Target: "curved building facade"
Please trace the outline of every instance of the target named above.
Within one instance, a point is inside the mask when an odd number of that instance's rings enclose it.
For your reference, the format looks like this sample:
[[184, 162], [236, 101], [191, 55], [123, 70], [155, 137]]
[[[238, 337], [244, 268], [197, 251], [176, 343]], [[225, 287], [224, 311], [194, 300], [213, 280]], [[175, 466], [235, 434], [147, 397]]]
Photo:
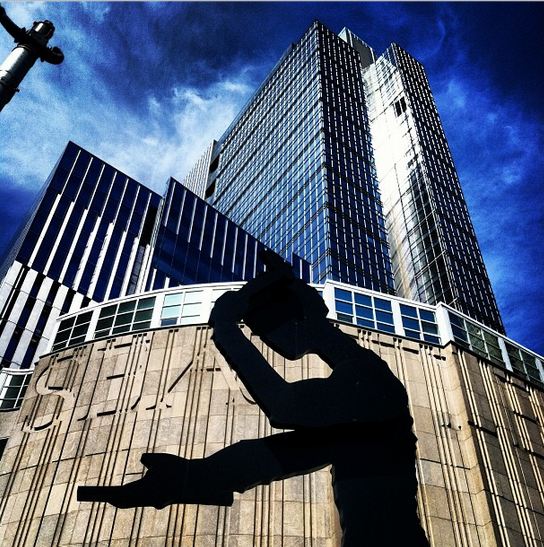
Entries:
[[[116, 299], [66, 316], [58, 322], [52, 348], [39, 361], [22, 406], [16, 417], [1, 463], [0, 541], [1, 545], [316, 545], [322, 547], [339, 545], [340, 535], [328, 469], [235, 494], [233, 506], [175, 505], [159, 511], [152, 508], [119, 510], [104, 503], [77, 503], [75, 494], [79, 485], [117, 485], [142, 477], [140, 457], [143, 452], [166, 452], [189, 458], [205, 457], [235, 442], [270, 435], [273, 429], [213, 344], [207, 320], [214, 301], [225, 291], [239, 289], [240, 283], [185, 286]], [[432, 545], [537, 545], [544, 533], [542, 414], [544, 397], [538, 380], [495, 357], [454, 338], [461, 335], [460, 318], [468, 337], [476, 328], [460, 315], [451, 321], [448, 308], [429, 306], [337, 283], [317, 286], [330, 310], [330, 318], [346, 333], [381, 356], [407, 388], [418, 441], [418, 500], [421, 520]], [[314, 355], [288, 362], [242, 327], [267, 360], [289, 381], [328, 375], [327, 366]], [[500, 351], [508, 358], [513, 343], [495, 333]], [[371, 315], [374, 327], [356, 325], [365, 315]], [[405, 324], [411, 306], [417, 315]], [[434, 318], [436, 331], [425, 340]], [[421, 329], [417, 339], [415, 320]]]

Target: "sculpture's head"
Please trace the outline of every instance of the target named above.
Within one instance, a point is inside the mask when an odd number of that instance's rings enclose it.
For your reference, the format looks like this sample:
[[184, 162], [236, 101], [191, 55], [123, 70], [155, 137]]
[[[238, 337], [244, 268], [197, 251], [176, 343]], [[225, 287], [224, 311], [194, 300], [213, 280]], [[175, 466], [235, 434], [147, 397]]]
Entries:
[[296, 359], [308, 353], [315, 353], [319, 348], [319, 337], [323, 331], [323, 327], [330, 327], [326, 318], [328, 310], [323, 300], [317, 291], [299, 279], [291, 279], [280, 282], [256, 295], [251, 299], [249, 309], [244, 318], [245, 322], [255, 334], [261, 337], [266, 344], [289, 359]]

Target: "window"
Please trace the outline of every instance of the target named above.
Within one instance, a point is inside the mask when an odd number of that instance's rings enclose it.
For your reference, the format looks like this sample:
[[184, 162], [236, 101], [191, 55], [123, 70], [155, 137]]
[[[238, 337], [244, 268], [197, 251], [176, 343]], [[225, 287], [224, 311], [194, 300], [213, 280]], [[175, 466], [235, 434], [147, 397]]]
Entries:
[[464, 346], [467, 347], [479, 355], [502, 367], [506, 366], [505, 365], [497, 336], [476, 324], [466, 320], [450, 312], [449, 313], [450, 322], [455, 341]]
[[528, 379], [540, 385], [543, 385], [543, 380], [537, 367], [535, 357], [526, 351], [509, 343], [505, 342], [507, 351], [513, 370], [528, 377]]
[[394, 103], [394, 106], [395, 114], [398, 118], [403, 112], [405, 112], [407, 107], [406, 102], [404, 97], [402, 97]]
[[20, 407], [29, 384], [30, 383], [31, 373], [26, 371], [22, 374], [19, 372], [11, 372], [5, 369], [0, 371], [0, 410], [13, 410]]
[[354, 293], [343, 289], [335, 288], [335, 307], [338, 320], [356, 324], [361, 327], [374, 329], [390, 333], [395, 333], [391, 304], [392, 303], [388, 300], [364, 294]]
[[78, 344], [84, 342], [89, 326], [90, 321], [92, 317], [92, 312], [86, 312], [64, 320], [60, 323], [59, 328], [52, 347], [52, 351], [57, 351], [66, 347]]
[[196, 291], [187, 291], [166, 295], [161, 313], [161, 326], [180, 325], [192, 324], [199, 321], [202, 311], [202, 302], [203, 290]]
[[97, 323], [95, 333], [95, 338], [97, 338], [129, 332], [148, 329], [150, 327], [155, 301], [155, 297], [147, 297], [107, 306], [101, 309]]
[[433, 311], [422, 309], [412, 306], [400, 304], [402, 322], [405, 334], [409, 338], [421, 340], [434, 344], [440, 344], [441, 342], [438, 331], [435, 314]]

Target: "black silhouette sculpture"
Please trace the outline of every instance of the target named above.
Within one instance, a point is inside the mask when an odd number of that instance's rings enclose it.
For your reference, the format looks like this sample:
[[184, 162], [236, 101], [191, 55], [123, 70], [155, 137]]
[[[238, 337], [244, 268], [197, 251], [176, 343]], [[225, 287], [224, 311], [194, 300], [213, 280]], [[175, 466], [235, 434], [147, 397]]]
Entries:
[[[227, 292], [217, 300], [210, 318], [215, 344], [242, 381], [274, 427], [294, 430], [263, 438], [238, 442], [206, 458], [189, 460], [168, 454], [143, 454], [141, 460], [147, 471], [143, 479], [118, 487], [78, 487], [79, 501], [105, 501], [117, 507], [153, 506], [160, 509], [170, 504], [187, 503], [231, 505], [234, 492], [243, 492], [253, 487], [294, 476], [309, 473], [331, 464], [335, 502], [339, 511], [344, 547], [377, 546], [427, 546], [428, 542], [417, 517], [415, 462], [416, 438], [413, 433], [406, 392], [402, 384], [375, 353], [360, 346], [326, 319], [327, 309], [317, 291], [294, 277], [289, 266], [270, 251], [263, 256], [268, 270], [237, 291]], [[269, 364], [237, 325], [241, 320], [270, 347], [289, 360], [314, 352], [333, 369], [329, 378], [286, 382]]]

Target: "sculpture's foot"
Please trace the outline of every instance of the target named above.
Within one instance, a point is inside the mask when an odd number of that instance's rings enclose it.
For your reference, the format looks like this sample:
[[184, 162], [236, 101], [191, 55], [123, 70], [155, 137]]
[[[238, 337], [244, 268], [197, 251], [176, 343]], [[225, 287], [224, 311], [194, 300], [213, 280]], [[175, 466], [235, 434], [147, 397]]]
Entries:
[[106, 502], [119, 508], [127, 508], [151, 506], [160, 509], [172, 504], [200, 504], [228, 506], [233, 504], [233, 493], [224, 491], [214, 491], [212, 484], [207, 493], [198, 487], [188, 487], [188, 483], [200, 484], [198, 477], [188, 482], [188, 476], [191, 460], [168, 454], [160, 454], [147, 453], [142, 455], [141, 461], [148, 470], [142, 479], [119, 486], [79, 486], [77, 492], [77, 501], [93, 501]]

